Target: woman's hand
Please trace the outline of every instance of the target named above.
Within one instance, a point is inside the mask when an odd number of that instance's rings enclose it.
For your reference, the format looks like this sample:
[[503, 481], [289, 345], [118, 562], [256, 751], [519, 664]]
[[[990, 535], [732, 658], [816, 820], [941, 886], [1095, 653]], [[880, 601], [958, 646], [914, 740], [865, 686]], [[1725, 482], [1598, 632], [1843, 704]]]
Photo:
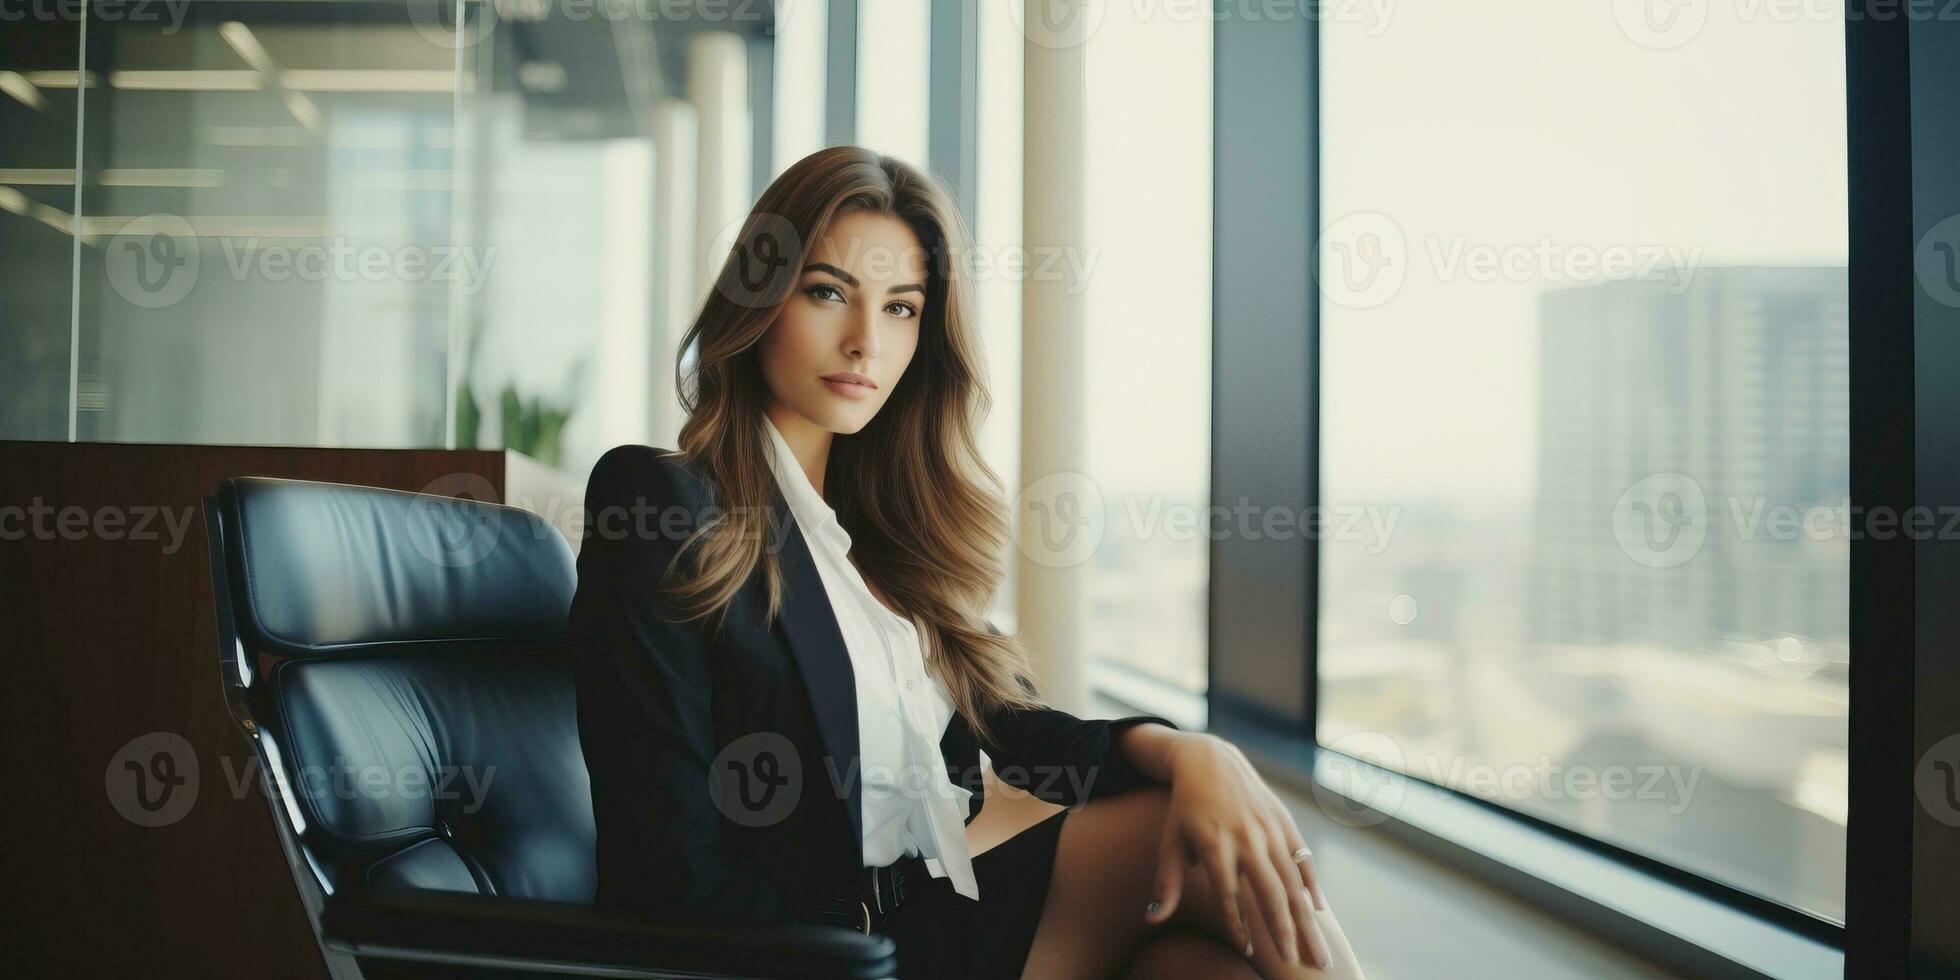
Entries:
[[1236, 941], [1251, 954], [1251, 927], [1241, 914], [1241, 877], [1250, 884], [1250, 893], [1289, 962], [1301, 963], [1303, 946], [1306, 961], [1325, 968], [1330, 950], [1314, 916], [1314, 909], [1326, 907], [1310, 856], [1293, 859], [1306, 848], [1293, 818], [1240, 751], [1222, 738], [1208, 736], [1180, 741], [1171, 752], [1171, 790], [1153, 892], [1155, 901], [1145, 920], [1154, 924], [1167, 921], [1178, 906], [1188, 865], [1203, 865], [1213, 883]]

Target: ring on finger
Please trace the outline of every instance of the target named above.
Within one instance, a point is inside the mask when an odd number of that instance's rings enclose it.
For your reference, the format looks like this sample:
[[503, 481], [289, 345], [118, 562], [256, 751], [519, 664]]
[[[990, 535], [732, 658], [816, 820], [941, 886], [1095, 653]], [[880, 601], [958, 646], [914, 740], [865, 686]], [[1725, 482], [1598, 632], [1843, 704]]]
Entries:
[[1293, 851], [1291, 855], [1292, 860], [1297, 863], [1305, 860], [1312, 856], [1309, 847], [1302, 846]]

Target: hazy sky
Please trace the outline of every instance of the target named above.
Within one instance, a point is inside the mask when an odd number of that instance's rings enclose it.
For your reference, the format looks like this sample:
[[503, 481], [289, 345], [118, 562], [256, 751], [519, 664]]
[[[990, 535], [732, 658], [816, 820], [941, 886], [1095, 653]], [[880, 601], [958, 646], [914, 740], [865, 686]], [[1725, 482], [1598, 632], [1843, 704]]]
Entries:
[[1663, 50], [1641, 44], [1615, 20], [1615, 5], [1544, 0], [1496, 4], [1401, 0], [1385, 25], [1327, 22], [1322, 33], [1323, 228], [1356, 212], [1374, 212], [1392, 221], [1405, 245], [1404, 281], [1385, 302], [1362, 310], [1323, 301], [1323, 485], [1331, 497], [1485, 496], [1514, 499], [1530, 493], [1535, 475], [1538, 294], [1570, 282], [1548, 282], [1535, 258], [1520, 277], [1478, 282], [1448, 260], [1478, 249], [1537, 248], [1545, 237], [1559, 254], [1614, 247], [1635, 255], [1701, 251], [1699, 264], [1845, 264], [1847, 232], [1842, 8], [1829, 4], [1789, 20], [1771, 18], [1766, 5], [1705, 4], [1706, 22], [1684, 43]]

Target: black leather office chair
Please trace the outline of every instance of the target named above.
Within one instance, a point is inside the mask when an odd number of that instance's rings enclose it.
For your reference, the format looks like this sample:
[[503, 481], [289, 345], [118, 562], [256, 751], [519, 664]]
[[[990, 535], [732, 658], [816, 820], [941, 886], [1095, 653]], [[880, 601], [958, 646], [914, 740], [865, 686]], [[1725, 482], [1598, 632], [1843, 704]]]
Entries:
[[206, 499], [223, 689], [237, 727], [252, 746], [279, 838], [330, 973], [342, 977], [550, 974], [662, 977], [887, 977], [894, 971], [892, 940], [822, 925], [750, 926], [718, 921], [660, 921], [594, 907], [594, 827], [566, 643], [568, 610], [577, 580], [573, 555], [557, 530], [530, 512], [478, 501], [340, 484], [242, 476], [226, 480]]

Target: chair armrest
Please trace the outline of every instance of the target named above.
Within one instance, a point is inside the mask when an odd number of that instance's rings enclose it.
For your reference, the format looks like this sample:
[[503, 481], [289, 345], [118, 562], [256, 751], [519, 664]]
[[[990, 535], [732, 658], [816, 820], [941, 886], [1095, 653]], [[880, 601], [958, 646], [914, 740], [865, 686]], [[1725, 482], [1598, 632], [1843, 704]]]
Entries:
[[896, 946], [891, 938], [815, 923], [741, 923], [718, 918], [658, 918], [567, 903], [419, 890], [334, 896], [328, 900], [321, 918], [322, 940], [329, 948], [360, 957], [462, 965], [489, 969], [528, 970], [610, 976], [728, 976], [782, 978], [885, 978], [896, 972]]

